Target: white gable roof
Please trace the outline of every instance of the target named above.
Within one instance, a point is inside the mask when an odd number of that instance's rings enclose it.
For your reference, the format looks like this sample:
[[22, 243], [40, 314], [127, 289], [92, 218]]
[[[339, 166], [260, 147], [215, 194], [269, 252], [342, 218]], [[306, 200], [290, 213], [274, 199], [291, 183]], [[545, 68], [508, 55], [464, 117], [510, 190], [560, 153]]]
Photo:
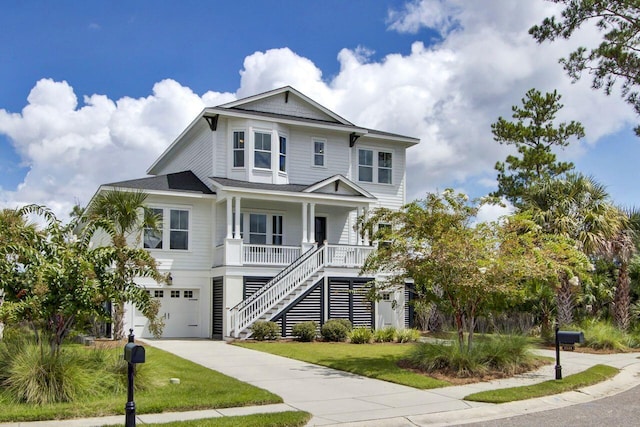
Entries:
[[287, 86], [234, 101], [218, 106], [220, 108], [239, 109], [259, 112], [279, 114], [309, 119], [319, 120], [353, 126], [353, 124], [290, 86]]

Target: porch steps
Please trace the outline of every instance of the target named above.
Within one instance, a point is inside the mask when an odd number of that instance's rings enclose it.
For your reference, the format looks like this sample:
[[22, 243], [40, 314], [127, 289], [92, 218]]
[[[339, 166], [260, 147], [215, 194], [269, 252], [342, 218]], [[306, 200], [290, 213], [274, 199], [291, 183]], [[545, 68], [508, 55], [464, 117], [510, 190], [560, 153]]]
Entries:
[[[312, 276], [294, 291], [281, 300], [262, 316], [254, 321], [270, 321], [286, 309], [292, 304], [297, 301], [300, 296], [301, 296], [311, 288], [320, 280], [324, 277], [324, 269]], [[251, 335], [250, 326], [240, 333], [238, 338], [243, 339], [248, 339]]]
[[327, 254], [326, 245], [309, 251], [305, 253], [250, 297], [246, 299], [231, 309], [231, 335], [236, 338], [246, 339], [251, 335], [250, 327], [257, 320], [271, 320], [323, 277], [326, 264]]

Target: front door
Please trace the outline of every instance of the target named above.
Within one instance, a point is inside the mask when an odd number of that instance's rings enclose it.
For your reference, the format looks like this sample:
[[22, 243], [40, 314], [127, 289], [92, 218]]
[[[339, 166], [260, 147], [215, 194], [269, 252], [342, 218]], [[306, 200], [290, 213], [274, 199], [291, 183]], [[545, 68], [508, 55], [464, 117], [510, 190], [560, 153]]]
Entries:
[[314, 238], [318, 245], [319, 246], [323, 245], [325, 240], [327, 240], [327, 217], [315, 217], [315, 234]]

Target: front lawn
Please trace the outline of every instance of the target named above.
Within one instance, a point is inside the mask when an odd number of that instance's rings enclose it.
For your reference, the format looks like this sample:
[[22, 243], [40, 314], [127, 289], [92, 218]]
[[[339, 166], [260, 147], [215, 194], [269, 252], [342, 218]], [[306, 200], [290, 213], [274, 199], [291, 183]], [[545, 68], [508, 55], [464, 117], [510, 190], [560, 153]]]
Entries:
[[598, 383], [606, 380], [619, 373], [619, 369], [605, 365], [596, 365], [584, 371], [573, 375], [565, 377], [561, 380], [550, 380], [540, 383], [527, 386], [516, 387], [485, 391], [472, 394], [465, 397], [465, 400], [490, 403], [503, 403], [534, 398], [562, 393]]
[[297, 427], [305, 425], [311, 418], [311, 414], [301, 411], [289, 411], [285, 412], [260, 414], [255, 414], [244, 416], [233, 416], [175, 422], [155, 424], [144, 424], [147, 426], [177, 427], [234, 427], [238, 426], [249, 427]]
[[[135, 397], [137, 414], [195, 410], [281, 403], [281, 398], [265, 390], [255, 387], [150, 346], [146, 346], [146, 362], [142, 367], [151, 385], [145, 390], [136, 392]], [[123, 414], [127, 399], [126, 389], [120, 392], [86, 397], [74, 402], [39, 405], [14, 403], [6, 394], [0, 393], [0, 422], [9, 422], [74, 418], [81, 417], [94, 417]], [[169, 384], [169, 378], [180, 378], [180, 384]], [[108, 350], [120, 355], [124, 352], [121, 347]]]
[[412, 348], [414, 344], [359, 344], [320, 342], [305, 343], [301, 342], [236, 342], [235, 345], [307, 362], [368, 377], [387, 381], [421, 389], [428, 389], [447, 386], [448, 382], [432, 378], [400, 367], [398, 362], [406, 358], [408, 353]]

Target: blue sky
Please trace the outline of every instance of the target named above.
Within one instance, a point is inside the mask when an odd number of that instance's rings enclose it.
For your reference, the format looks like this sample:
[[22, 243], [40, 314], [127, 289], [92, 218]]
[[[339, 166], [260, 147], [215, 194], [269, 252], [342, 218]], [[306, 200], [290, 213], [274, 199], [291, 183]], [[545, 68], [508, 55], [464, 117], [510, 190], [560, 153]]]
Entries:
[[558, 8], [546, 1], [511, 2], [507, 0], [487, 1], [480, 5], [460, 0], [386, 1], [323, 1], [175, 2], [93, 2], [49, 1], [0, 2], [0, 147], [0, 207], [32, 202], [45, 203], [64, 213], [75, 202], [86, 203], [100, 183], [142, 176], [154, 159], [202, 107], [289, 84], [357, 124], [422, 138], [408, 169], [409, 198], [418, 197], [428, 191], [452, 186], [479, 196], [492, 190], [495, 161], [503, 159], [508, 151], [491, 141], [489, 126], [500, 115], [508, 116], [529, 87], [561, 91], [566, 108], [562, 118], [581, 120], [587, 129], [587, 140], [573, 145], [563, 156], [575, 162], [579, 170], [592, 175], [607, 185], [616, 202], [626, 205], [638, 204], [640, 190], [635, 189], [635, 160], [640, 153], [640, 144], [630, 130], [636, 119], [623, 101], [590, 90], [588, 78], [573, 86], [556, 61], [577, 42], [596, 38], [596, 30], [584, 30], [574, 42], [537, 46], [526, 33], [527, 29]]

